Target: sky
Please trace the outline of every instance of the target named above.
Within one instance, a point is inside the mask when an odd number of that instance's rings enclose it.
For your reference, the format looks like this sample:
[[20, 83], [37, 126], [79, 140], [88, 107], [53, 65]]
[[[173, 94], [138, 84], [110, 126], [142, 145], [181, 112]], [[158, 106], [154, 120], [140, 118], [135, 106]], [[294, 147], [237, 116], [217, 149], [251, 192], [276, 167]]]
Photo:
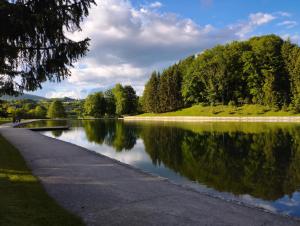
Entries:
[[62, 97], [85, 98], [88, 94], [98, 91], [103, 91], [113, 87], [117, 82], [126, 85], [133, 85], [138, 95], [142, 94], [144, 86], [153, 70], [162, 70], [184, 58], [201, 52], [218, 44], [222, 44], [237, 40], [244, 40], [256, 35], [276, 34], [285, 39], [289, 38], [294, 42], [300, 45], [300, 34], [299, 30], [300, 22], [300, 0], [162, 0], [158, 1], [144, 0], [96, 0], [98, 6], [93, 6], [88, 17], [82, 22], [82, 31], [66, 35], [72, 39], [77, 41], [87, 37], [91, 38], [90, 49], [89, 53], [77, 62], [71, 70], [72, 76], [60, 83], [44, 83], [43, 89], [30, 93], [50, 98]]

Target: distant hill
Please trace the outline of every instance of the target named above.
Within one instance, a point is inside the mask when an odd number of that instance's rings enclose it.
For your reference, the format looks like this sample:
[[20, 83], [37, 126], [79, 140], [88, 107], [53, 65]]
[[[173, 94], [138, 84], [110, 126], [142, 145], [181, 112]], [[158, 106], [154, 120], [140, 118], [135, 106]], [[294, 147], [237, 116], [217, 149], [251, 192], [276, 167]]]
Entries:
[[64, 102], [72, 102], [76, 101], [76, 99], [68, 97], [63, 97], [65, 98], [54, 98], [51, 100], [58, 100]]
[[28, 99], [36, 101], [45, 100], [46, 100], [48, 99], [40, 96], [28, 94], [22, 94], [24, 95], [16, 96], [18, 97], [5, 95], [0, 97], [1, 100], [9, 101], [16, 100], [21, 100]]

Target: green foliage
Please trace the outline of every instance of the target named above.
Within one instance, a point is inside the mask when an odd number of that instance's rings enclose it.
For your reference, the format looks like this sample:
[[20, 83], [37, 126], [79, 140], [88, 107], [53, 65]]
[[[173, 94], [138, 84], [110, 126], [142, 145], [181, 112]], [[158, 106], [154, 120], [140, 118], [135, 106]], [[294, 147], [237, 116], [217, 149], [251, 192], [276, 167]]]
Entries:
[[71, 0], [49, 1], [25, 0], [17, 0], [13, 1], [7, 0], [1, 0], [0, 5], [0, 19], [1, 23], [0, 30], [0, 44], [1, 48], [0, 57], [0, 95], [8, 94], [15, 95], [26, 90], [35, 90], [42, 87], [40, 85], [48, 80], [53, 81], [60, 81], [70, 75], [70, 66], [88, 51], [89, 38], [76, 42], [65, 36], [67, 30], [71, 32], [80, 30], [80, 23], [88, 14], [89, 9], [95, 0]]
[[160, 76], [155, 72], [153, 72], [148, 82], [146, 83], [143, 95], [142, 102], [143, 106], [143, 110], [146, 112], [153, 112], [158, 113], [159, 111], [159, 94], [158, 94], [160, 83]]
[[[237, 195], [248, 194], [266, 200], [276, 200], [297, 190], [300, 179], [298, 175], [299, 169], [296, 162], [299, 162], [299, 126], [293, 126], [290, 130], [286, 127], [274, 126], [274, 129], [269, 125], [264, 124], [254, 125], [258, 127], [249, 132], [249, 124], [245, 125], [246, 130], [241, 128], [242, 123], [227, 125], [231, 129], [224, 128], [222, 124], [218, 124], [208, 123], [199, 125], [199, 131], [195, 131], [194, 124], [180, 124], [166, 124], [162, 125], [140, 124], [141, 132], [140, 136], [143, 140], [146, 152], [150, 155], [153, 163], [157, 165], [163, 165], [184, 176], [191, 180], [223, 192], [229, 192]], [[179, 128], [183, 125], [185, 129]]]
[[134, 90], [131, 86], [124, 86], [124, 87], [120, 84], [116, 84], [116, 86], [112, 89], [112, 93], [114, 94], [116, 109], [116, 115], [133, 114], [137, 112], [138, 102], [138, 98]]
[[[120, 120], [90, 120], [80, 122], [76, 121], [75, 126], [83, 127], [90, 142], [112, 146], [116, 152], [132, 150], [137, 142], [137, 139], [141, 139], [144, 146], [144, 150], [149, 157], [153, 165], [166, 167], [179, 175], [221, 192], [228, 192], [238, 195], [248, 194], [253, 197], [265, 200], [274, 201], [284, 197], [291, 196], [299, 189], [300, 177], [300, 126], [296, 123], [268, 123], [214, 122], [193, 123], [181, 122], [150, 122], [144, 121], [127, 123]], [[140, 150], [140, 145], [130, 153], [125, 155], [134, 155], [135, 151]], [[124, 155], [115, 153], [116, 158]]]
[[84, 103], [84, 109], [85, 115], [91, 116], [97, 118], [99, 118], [104, 116], [106, 111], [106, 104], [105, 99], [102, 92], [97, 92], [99, 93], [92, 94], [87, 97]]
[[84, 114], [84, 101], [82, 100], [72, 100], [74, 101], [64, 102], [63, 103], [63, 104], [65, 108], [67, 115], [68, 118], [82, 118]]
[[144, 111], [149, 112], [165, 112], [175, 110], [182, 107], [183, 103], [181, 91], [182, 78], [181, 73], [182, 68], [176, 65], [166, 70], [160, 75], [155, 72], [153, 72], [150, 79], [146, 85], [143, 96], [143, 107]]
[[183, 106], [182, 98], [181, 93], [181, 76], [179, 68], [175, 65], [175, 66], [168, 69], [163, 72], [160, 78], [160, 84], [158, 92], [159, 108], [159, 112], [166, 112], [175, 110]]
[[47, 112], [47, 111], [44, 107], [40, 106], [36, 106], [36, 108], [34, 110], [34, 116], [35, 116], [34, 118], [42, 119], [46, 118]]
[[125, 113], [123, 114], [135, 114], [137, 112], [138, 104], [138, 98], [135, 91], [131, 86], [127, 85], [125, 87], [124, 85], [125, 101]]
[[122, 85], [120, 84], [116, 84], [112, 91], [115, 97], [116, 105], [116, 114], [119, 115], [125, 114], [126, 110], [126, 105], [125, 107], [126, 102], [126, 98], [124, 89]]
[[6, 118], [8, 116], [7, 107], [5, 104], [5, 102], [0, 100], [0, 118]]
[[226, 116], [224, 117], [231, 116], [246, 116], [244, 117], [253, 116], [299, 116], [299, 113], [296, 113], [293, 108], [288, 108], [284, 110], [280, 110], [261, 105], [245, 104], [241, 106], [237, 106], [231, 101], [228, 105], [224, 105], [208, 106], [204, 104], [200, 104], [187, 108], [185, 108], [175, 111], [163, 113], [145, 113], [138, 116], [198, 116]]
[[[153, 73], [145, 88], [143, 106], [145, 111], [154, 113], [171, 111], [186, 106], [202, 103], [214, 106], [220, 104], [226, 105], [229, 103], [234, 103], [238, 105], [249, 104], [258, 104], [267, 106], [278, 110], [291, 104], [295, 112], [300, 112], [300, 49], [298, 45], [292, 44], [289, 40], [285, 41], [275, 35], [266, 35], [268, 36], [255, 37], [245, 41], [235, 42], [225, 45], [219, 45], [211, 49], [207, 50], [195, 57], [190, 57], [172, 66], [165, 70], [159, 79]], [[160, 107], [155, 107], [158, 102]]]
[[119, 152], [125, 150], [129, 150], [133, 148], [136, 143], [138, 136], [136, 128], [132, 129], [125, 126], [122, 121], [104, 120], [90, 120], [88, 121], [83, 121], [82, 124], [87, 136], [87, 139], [91, 142], [95, 142], [99, 144], [105, 144], [113, 147]]
[[57, 100], [56, 100], [51, 103], [49, 108], [47, 114], [48, 117], [53, 119], [54, 118], [65, 118], [66, 116], [65, 108], [64, 107], [62, 102]]
[[112, 89], [109, 89], [104, 92], [104, 96], [106, 105], [106, 111], [107, 115], [112, 116], [114, 116], [116, 113], [116, 103], [114, 95]]

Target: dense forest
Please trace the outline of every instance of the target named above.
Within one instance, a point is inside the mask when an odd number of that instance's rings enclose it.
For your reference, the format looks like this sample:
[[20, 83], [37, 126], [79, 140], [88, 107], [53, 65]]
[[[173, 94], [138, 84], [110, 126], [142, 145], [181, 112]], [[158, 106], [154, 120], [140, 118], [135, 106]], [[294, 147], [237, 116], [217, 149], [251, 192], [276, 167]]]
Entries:
[[286, 41], [275, 35], [266, 35], [268, 36], [254, 37], [246, 41], [237, 41], [224, 45], [219, 45], [194, 56], [189, 57], [164, 70], [162, 73], [157, 72], [153, 72], [145, 87], [142, 102], [144, 111], [158, 113], [172, 111], [185, 107], [200, 103], [210, 105], [219, 105], [217, 104], [230, 105], [257, 104], [268, 106], [274, 109], [292, 110], [295, 112], [300, 112], [300, 49], [298, 45], [292, 43], [288, 40]]

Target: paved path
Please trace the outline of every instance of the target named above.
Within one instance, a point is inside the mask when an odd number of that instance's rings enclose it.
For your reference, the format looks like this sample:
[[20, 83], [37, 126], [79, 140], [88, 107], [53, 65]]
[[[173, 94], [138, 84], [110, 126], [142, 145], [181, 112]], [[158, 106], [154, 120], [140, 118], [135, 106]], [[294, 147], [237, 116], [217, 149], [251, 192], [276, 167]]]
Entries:
[[131, 167], [85, 149], [65, 142], [53, 139], [25, 129], [1, 128], [0, 133], [14, 145], [18, 148], [35, 175], [38, 176], [49, 194], [57, 200], [62, 206], [81, 217], [89, 225], [207, 225], [220, 226], [226, 225], [231, 226], [238, 225], [245, 226], [272, 225], [276, 226], [287, 225], [300, 225], [300, 221], [265, 212], [261, 210], [247, 207], [217, 199], [171, 183], [165, 179], [147, 174]]

